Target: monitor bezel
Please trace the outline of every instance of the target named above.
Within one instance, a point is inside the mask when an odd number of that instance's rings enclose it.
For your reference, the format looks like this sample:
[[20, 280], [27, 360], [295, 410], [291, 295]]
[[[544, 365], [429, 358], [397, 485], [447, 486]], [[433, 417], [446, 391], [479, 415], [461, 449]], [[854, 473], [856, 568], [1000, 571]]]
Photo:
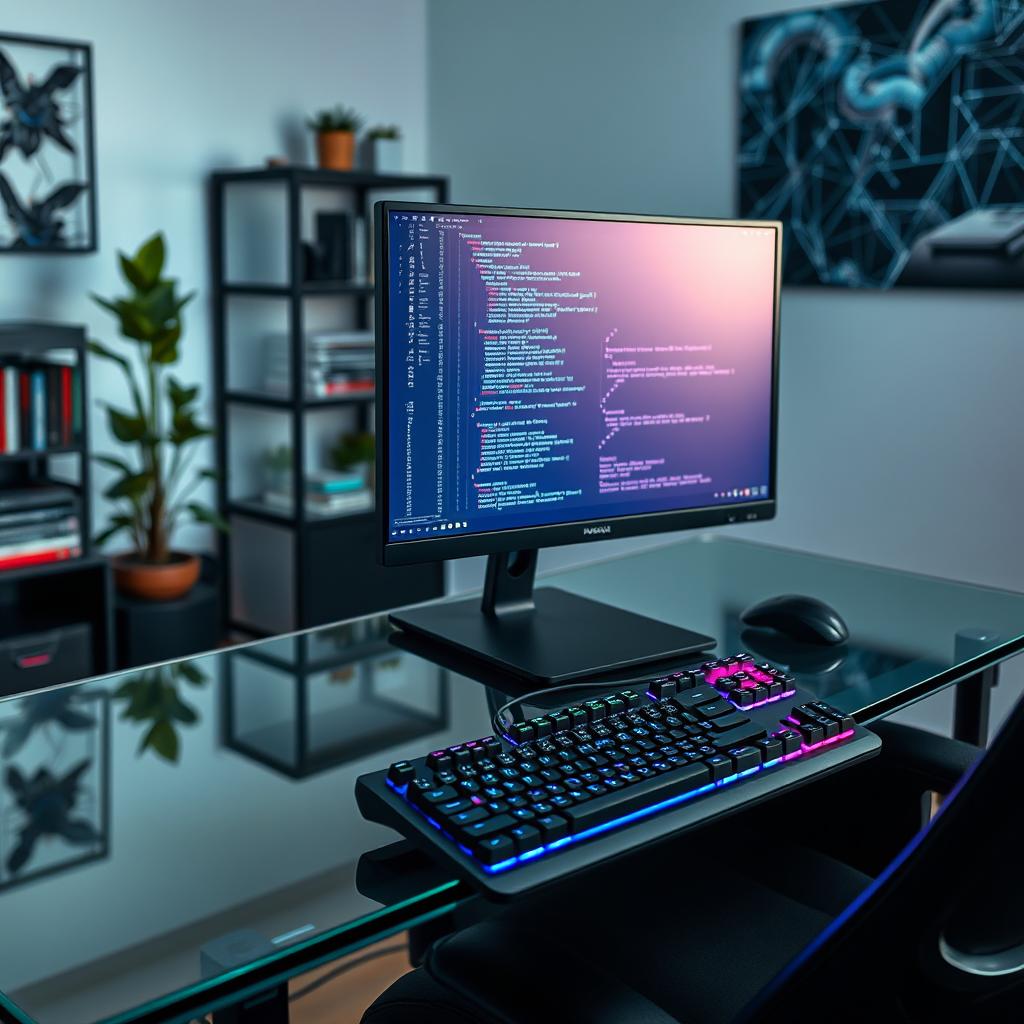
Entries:
[[[375, 397], [376, 451], [376, 529], [378, 562], [385, 566], [413, 565], [450, 559], [695, 529], [772, 519], [776, 516], [780, 307], [782, 251], [782, 222], [776, 221], [659, 216], [630, 213], [614, 213], [380, 200], [374, 206], [376, 392]], [[773, 308], [769, 496], [764, 499], [715, 506], [593, 518], [565, 523], [510, 528], [462, 535], [447, 535], [404, 541], [389, 540], [390, 475], [387, 467], [389, 444], [389, 287], [389, 213], [399, 211], [496, 216], [534, 217], [544, 219], [618, 221], [644, 223], [772, 228], [775, 232], [775, 273]]]

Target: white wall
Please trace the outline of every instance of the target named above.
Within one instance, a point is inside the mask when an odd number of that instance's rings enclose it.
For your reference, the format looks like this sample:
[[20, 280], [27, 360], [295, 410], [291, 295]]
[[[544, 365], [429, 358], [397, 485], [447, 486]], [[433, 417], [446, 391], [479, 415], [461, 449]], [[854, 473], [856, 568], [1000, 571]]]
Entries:
[[[113, 340], [112, 320], [88, 300], [90, 290], [107, 296], [119, 289], [115, 251], [132, 249], [157, 228], [166, 232], [170, 271], [200, 293], [188, 310], [179, 376], [202, 383], [209, 413], [212, 396], [206, 179], [212, 168], [260, 165], [267, 155], [283, 154], [312, 163], [312, 145], [302, 119], [317, 108], [342, 102], [356, 106], [372, 122], [396, 122], [404, 128], [408, 170], [425, 170], [426, 117], [425, 0], [393, 0], [381, 5], [350, 0], [181, 0], [169, 5], [126, 0], [49, 0], [45, 3], [4, 5], [4, 31], [85, 40], [94, 45], [95, 91], [100, 252], [92, 256], [0, 257], [0, 319], [40, 318], [86, 324], [96, 339]], [[90, 376], [93, 397], [114, 397], [121, 378], [109, 366], [93, 363]], [[110, 450], [104, 414], [97, 408], [90, 413], [94, 451]], [[211, 540], [204, 529], [188, 528], [178, 540], [185, 547], [206, 547]], [[96, 499], [97, 525], [102, 522], [103, 499]]]
[[[741, 532], [773, 542], [911, 570], [1024, 590], [1024, 545], [1019, 544], [1024, 482], [1021, 466], [1020, 380], [1024, 379], [1024, 302], [1021, 295], [946, 290], [891, 293], [788, 289], [784, 296], [782, 326], [779, 518]], [[436, 0], [429, 7], [431, 164], [453, 174], [453, 194], [460, 202], [696, 215], [734, 216], [738, 23], [742, 18], [806, 5], [800, 0], [563, 0], [556, 4], [539, 0]], [[605, 544], [544, 552], [541, 569], [607, 553]], [[457, 563], [451, 576], [455, 587], [480, 584], [479, 564]], [[1020, 688], [1017, 669], [995, 698], [1002, 709]], [[948, 697], [933, 714], [946, 716]]]

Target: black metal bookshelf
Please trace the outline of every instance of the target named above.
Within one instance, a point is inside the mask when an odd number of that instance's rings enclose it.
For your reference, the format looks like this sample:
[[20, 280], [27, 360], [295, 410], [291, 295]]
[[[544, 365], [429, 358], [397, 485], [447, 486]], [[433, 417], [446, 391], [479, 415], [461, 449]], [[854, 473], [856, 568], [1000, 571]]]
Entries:
[[[0, 569], [0, 644], [16, 649], [24, 637], [53, 648], [49, 662], [35, 659], [41, 669], [19, 673], [20, 687], [27, 689], [109, 671], [112, 666], [113, 648], [112, 586], [107, 560], [92, 552], [91, 479], [89, 452], [89, 397], [86, 367], [86, 336], [83, 327], [32, 321], [0, 323], [0, 363], [44, 361], [55, 351], [71, 352], [78, 375], [81, 407], [81, 425], [72, 443], [53, 445], [37, 449], [27, 445], [17, 451], [0, 453], [0, 495], [4, 490], [42, 483], [54, 483], [71, 488], [78, 494], [83, 554], [65, 560]], [[58, 653], [63, 629], [88, 624], [91, 656], [86, 670], [62, 675]], [[67, 463], [55, 472], [54, 459]]]
[[[220, 509], [232, 528], [221, 540], [224, 616], [228, 630], [258, 636], [315, 626], [443, 594], [443, 565], [384, 570], [376, 564], [373, 509], [327, 516], [306, 508], [305, 483], [309, 437], [307, 418], [311, 413], [354, 412], [358, 431], [372, 431], [374, 392], [321, 396], [307, 393], [306, 305], [309, 300], [332, 297], [349, 305], [353, 330], [369, 330], [372, 325], [372, 205], [375, 200], [410, 190], [429, 190], [440, 203], [448, 200], [448, 178], [436, 175], [380, 175], [362, 171], [340, 172], [300, 167], [224, 170], [212, 174], [210, 199], [212, 287]], [[232, 493], [232, 411], [240, 409], [287, 416], [291, 443], [291, 511]], [[286, 395], [232, 383], [231, 358], [238, 358], [228, 334], [231, 304], [256, 300], [286, 303], [290, 388]], [[229, 276], [228, 257], [229, 232], [228, 198], [232, 190], [261, 187], [284, 201], [283, 238], [272, 240], [286, 252], [285, 280], [239, 280]], [[306, 278], [303, 227], [304, 204], [325, 191], [347, 197], [349, 213], [363, 220], [361, 275], [345, 280], [311, 280]], [[272, 557], [264, 551], [282, 549], [278, 530], [287, 532], [289, 557], [283, 575], [269, 570], [253, 583], [251, 559]], [[291, 595], [287, 614], [256, 607], [264, 586], [277, 586]], [[253, 523], [264, 532], [265, 545], [255, 544]]]

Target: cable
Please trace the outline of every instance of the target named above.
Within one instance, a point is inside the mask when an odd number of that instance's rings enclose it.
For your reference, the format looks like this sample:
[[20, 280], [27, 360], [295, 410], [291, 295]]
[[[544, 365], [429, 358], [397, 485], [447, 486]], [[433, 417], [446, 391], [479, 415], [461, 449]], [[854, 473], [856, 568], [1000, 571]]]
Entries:
[[353, 968], [382, 957], [406, 951], [407, 947], [405, 942], [369, 952], [358, 958], [343, 964], [318, 978], [304, 987], [289, 995], [289, 1003], [299, 1000]]
[[501, 735], [505, 735], [505, 725], [501, 718], [504, 712], [513, 706], [528, 704], [532, 698], [578, 689], [602, 689], [606, 692], [617, 692], [634, 684], [645, 683], [656, 677], [652, 672], [644, 675], [621, 680], [615, 680], [600, 682], [581, 682], [566, 684], [556, 687], [536, 690], [506, 702], [493, 714], [491, 723], [495, 733]]

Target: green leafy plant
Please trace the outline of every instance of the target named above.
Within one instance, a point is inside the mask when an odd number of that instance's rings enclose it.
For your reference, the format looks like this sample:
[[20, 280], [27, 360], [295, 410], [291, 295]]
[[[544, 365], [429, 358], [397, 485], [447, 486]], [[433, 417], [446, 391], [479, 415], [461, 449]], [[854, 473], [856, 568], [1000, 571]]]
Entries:
[[375, 439], [373, 434], [368, 432], [352, 432], [341, 435], [337, 443], [331, 450], [330, 455], [333, 466], [339, 470], [347, 470], [367, 464], [373, 465], [375, 454]]
[[370, 127], [366, 133], [368, 138], [373, 139], [397, 140], [402, 137], [400, 129], [398, 125], [390, 124], [392, 125], [378, 125]]
[[363, 117], [353, 108], [338, 104], [335, 108], [322, 110], [307, 121], [307, 126], [312, 130], [318, 133], [334, 131], [343, 131], [356, 132], [363, 124]]
[[283, 472], [291, 469], [293, 462], [292, 448], [286, 444], [281, 444], [265, 451], [263, 455], [263, 461], [268, 470], [275, 472]]
[[142, 736], [137, 752], [140, 757], [148, 748], [168, 762], [177, 763], [180, 755], [180, 740], [177, 727], [195, 725], [199, 719], [198, 711], [179, 696], [178, 683], [182, 681], [196, 687], [205, 685], [207, 678], [193, 662], [182, 662], [158, 667], [144, 671], [124, 681], [114, 693], [114, 699], [127, 702], [120, 716], [121, 720], [149, 724]]
[[127, 383], [130, 408], [105, 403], [111, 435], [134, 451], [134, 460], [112, 455], [96, 455], [96, 461], [118, 472], [119, 476], [103, 493], [118, 504], [109, 526], [94, 539], [99, 546], [124, 531], [131, 536], [137, 556], [146, 563], [162, 564], [171, 560], [170, 538], [183, 517], [223, 529], [227, 526], [215, 510], [189, 499], [201, 480], [216, 477], [211, 469], [188, 475], [197, 442], [213, 432], [197, 418], [198, 386], [186, 386], [168, 371], [178, 360], [183, 327], [182, 310], [195, 294], [178, 295], [178, 280], [164, 276], [165, 244], [160, 232], [146, 241], [132, 257], [119, 252], [120, 270], [129, 290], [127, 296], [108, 300], [93, 294], [93, 299], [116, 317], [122, 337], [133, 343], [125, 355], [95, 340], [89, 343], [90, 352], [119, 366]]

